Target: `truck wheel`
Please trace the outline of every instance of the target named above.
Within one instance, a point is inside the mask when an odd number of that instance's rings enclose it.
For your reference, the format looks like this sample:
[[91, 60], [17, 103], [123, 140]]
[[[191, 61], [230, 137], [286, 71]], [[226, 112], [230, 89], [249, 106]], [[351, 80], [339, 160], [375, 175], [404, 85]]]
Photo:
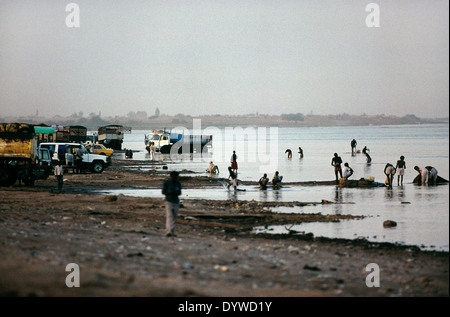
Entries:
[[5, 168], [0, 168], [0, 186], [7, 186], [9, 177], [8, 170]]
[[101, 173], [103, 171], [104, 167], [102, 162], [94, 162], [92, 166], [91, 171], [94, 173]]
[[0, 169], [0, 186], [11, 186], [16, 182], [17, 178], [17, 171], [13, 169], [1, 168]]

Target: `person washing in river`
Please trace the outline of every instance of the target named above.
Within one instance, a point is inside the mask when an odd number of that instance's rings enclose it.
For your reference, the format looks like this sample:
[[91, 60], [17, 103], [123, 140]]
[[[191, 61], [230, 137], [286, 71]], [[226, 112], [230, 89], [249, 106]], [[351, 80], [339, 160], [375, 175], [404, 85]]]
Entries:
[[286, 149], [285, 154], [287, 153], [287, 156], [289, 159], [292, 158], [292, 153], [291, 149]]
[[363, 150], [362, 148], [362, 153], [366, 155], [366, 159], [367, 163], [371, 163], [372, 160], [369, 154], [368, 153], [370, 150], [366, 147], [368, 146], [364, 146]]
[[261, 177], [259, 181], [258, 182], [258, 183], [260, 187], [260, 189], [265, 190], [267, 189], [267, 187], [269, 180], [266, 173], [264, 173], [263, 177]]
[[351, 149], [352, 157], [356, 152], [356, 148], [357, 142], [354, 138], [351, 142]]
[[429, 173], [428, 176], [429, 174], [428, 180], [428, 184], [435, 185], [437, 184], [438, 172], [435, 167], [430, 166], [426, 166], [425, 169], [427, 169]]
[[343, 174], [343, 178], [346, 179], [347, 179], [352, 176], [354, 172], [352, 168], [351, 168], [347, 162], [344, 165]]
[[414, 167], [414, 168], [420, 175], [420, 184], [423, 185], [427, 185], [428, 183], [429, 175], [429, 171], [425, 168], [421, 168], [417, 166]]
[[213, 161], [210, 161], [208, 169], [208, 172], [211, 174], [219, 174], [219, 170], [218, 166], [213, 163]]
[[237, 190], [237, 176], [235, 172], [233, 170], [231, 166], [229, 167], [228, 168], [229, 174], [228, 181], [229, 179], [229, 183], [227, 187], [229, 189], [231, 185], [232, 186], [234, 187], [234, 190]]
[[283, 176], [280, 176], [278, 171], [276, 171], [272, 179], [272, 183], [273, 189], [280, 189]]
[[395, 167], [392, 164], [388, 163], [385, 166], [384, 170], [384, 174], [387, 176], [386, 183], [390, 189], [391, 187], [392, 189], [393, 179], [394, 175], [395, 175], [396, 171]]

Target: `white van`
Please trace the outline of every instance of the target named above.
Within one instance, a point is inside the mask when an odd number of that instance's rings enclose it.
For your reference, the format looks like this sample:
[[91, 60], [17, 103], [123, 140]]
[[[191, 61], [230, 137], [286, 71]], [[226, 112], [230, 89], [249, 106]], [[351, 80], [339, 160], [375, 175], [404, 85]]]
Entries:
[[80, 148], [83, 154], [81, 168], [84, 169], [88, 169], [94, 173], [100, 173], [107, 167], [111, 164], [111, 157], [102, 155], [93, 154], [88, 151], [87, 150], [84, 145], [77, 143], [67, 143], [49, 142], [39, 144], [39, 148], [45, 148], [49, 150], [51, 156], [52, 162], [62, 162], [64, 166], [71, 167], [75, 167], [74, 162], [75, 152]]

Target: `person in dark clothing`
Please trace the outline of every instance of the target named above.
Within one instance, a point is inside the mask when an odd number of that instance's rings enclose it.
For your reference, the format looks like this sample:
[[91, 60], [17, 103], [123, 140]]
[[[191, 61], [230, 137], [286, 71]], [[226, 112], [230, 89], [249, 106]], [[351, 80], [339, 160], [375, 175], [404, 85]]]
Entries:
[[233, 186], [235, 191], [237, 188], [237, 178], [236, 174], [233, 170], [231, 166], [229, 168], [228, 166], [229, 176], [228, 178], [229, 180], [230, 181], [227, 187]]
[[258, 183], [260, 187], [260, 189], [264, 190], [268, 188], [267, 187], [269, 180], [266, 173], [260, 178], [260, 179]]
[[398, 176], [397, 180], [398, 186], [403, 185], [403, 181], [404, 171], [406, 168], [405, 156], [400, 156], [400, 158], [397, 162], [396, 167]]
[[340, 182], [339, 181], [338, 174], [340, 175], [340, 178], [342, 178], [342, 167], [341, 169], [342, 160], [340, 156], [339, 157], [337, 153], [334, 153], [334, 157], [332, 158], [331, 165], [335, 167], [334, 168], [336, 179], [336, 183]]
[[285, 155], [287, 152], [288, 158], [292, 158], [292, 153], [291, 149], [287, 149], [285, 152]]
[[181, 190], [182, 186], [178, 179], [179, 173], [173, 170], [170, 174], [170, 179], [166, 180], [163, 184], [162, 194], [166, 195], [165, 196], [166, 212], [166, 236], [175, 236], [175, 227], [179, 209], [179, 195], [181, 195]]
[[233, 153], [231, 157], [231, 168], [237, 176], [238, 165], [237, 162], [237, 156], [235, 151], [233, 151]]
[[366, 155], [367, 164], [368, 163], [370, 163], [372, 159], [371, 158], [369, 154], [368, 155], [369, 149], [368, 150], [367, 146], [365, 146], [362, 151], [362, 153]]
[[352, 156], [355, 154], [356, 150], [357, 141], [354, 139], [351, 141], [351, 148]]

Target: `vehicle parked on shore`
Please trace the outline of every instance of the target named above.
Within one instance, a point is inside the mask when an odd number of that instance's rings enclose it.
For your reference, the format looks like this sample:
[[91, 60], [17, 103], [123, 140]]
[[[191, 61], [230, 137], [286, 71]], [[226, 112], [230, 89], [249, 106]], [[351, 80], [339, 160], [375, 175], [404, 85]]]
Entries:
[[94, 154], [89, 152], [83, 144], [75, 143], [53, 143], [49, 142], [40, 144], [40, 149], [44, 148], [49, 150], [51, 157], [53, 163], [59, 161], [64, 163], [63, 166], [64, 167], [78, 168], [75, 165], [75, 154], [78, 149], [81, 149], [82, 153], [81, 170], [85, 170], [87, 169], [94, 173], [101, 173], [107, 167], [111, 164], [111, 158], [110, 156]]
[[109, 148], [106, 148], [104, 145], [100, 144], [95, 144], [93, 145], [94, 147], [93, 154], [97, 154], [101, 155], [112, 156], [112, 155], [114, 152], [114, 150]]
[[98, 134], [97, 139], [98, 143], [102, 144], [106, 146], [115, 150], [122, 150], [122, 145], [125, 133], [131, 133], [131, 127], [125, 127], [121, 125], [109, 125], [103, 126], [98, 128]]
[[164, 130], [151, 130], [153, 131], [145, 135], [145, 146], [146, 150], [150, 153], [151, 146], [152, 142], [156, 152], [159, 152], [163, 154], [169, 154], [173, 146], [177, 147], [175, 153], [182, 154], [184, 150], [188, 152], [186, 153], [202, 152], [205, 147], [210, 147], [212, 143], [212, 135], [185, 135], [180, 133], [172, 132], [168, 132]]
[[52, 170], [50, 154], [48, 149], [42, 149], [38, 148], [38, 137], [35, 131], [35, 126], [27, 123], [0, 123], [0, 186], [11, 186], [18, 180], [26, 185], [34, 186], [34, 181], [38, 179], [47, 179]]

